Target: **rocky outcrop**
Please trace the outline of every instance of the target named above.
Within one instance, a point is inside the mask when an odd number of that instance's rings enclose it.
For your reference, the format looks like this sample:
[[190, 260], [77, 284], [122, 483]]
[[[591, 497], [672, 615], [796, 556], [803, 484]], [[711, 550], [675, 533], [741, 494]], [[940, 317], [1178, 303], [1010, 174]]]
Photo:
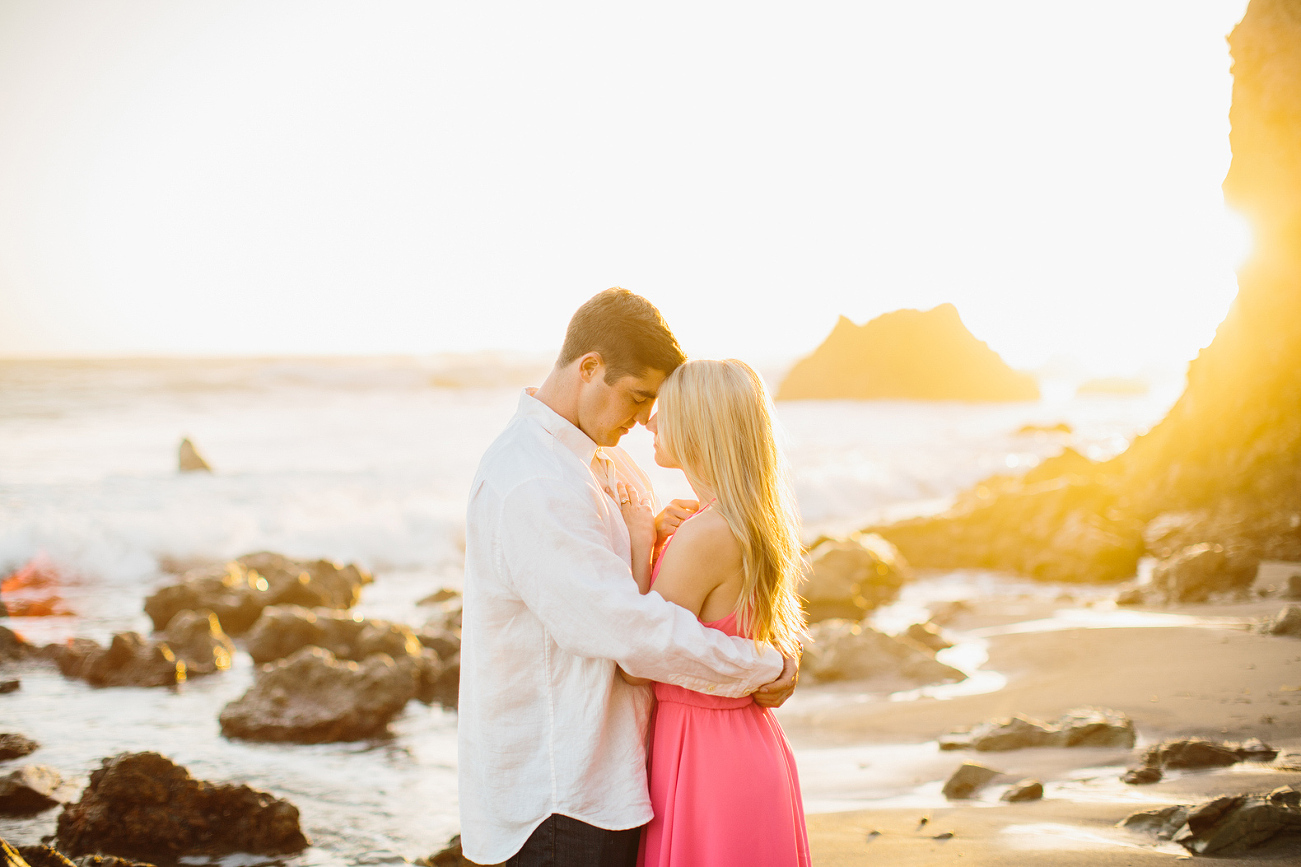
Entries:
[[1268, 634], [1284, 636], [1301, 637], [1301, 606], [1288, 605], [1277, 614], [1262, 624], [1262, 631]]
[[991, 479], [961, 496], [953, 509], [941, 516], [874, 530], [894, 542], [915, 567], [988, 567], [1056, 580], [1122, 580], [1133, 575], [1143, 547], [1142, 529], [1161, 519], [1166, 540], [1151, 552], [1164, 558], [1193, 545], [1219, 546], [1229, 563], [1301, 559], [1301, 299], [1301, 147], [1301, 19], [1293, 0], [1252, 0], [1230, 39], [1234, 80], [1230, 113], [1232, 162], [1224, 184], [1225, 201], [1250, 220], [1256, 237], [1253, 256], [1238, 272], [1239, 294], [1211, 344], [1189, 365], [1186, 389], [1164, 419], [1114, 460], [1081, 470], [1069, 468], [1031, 483]]
[[799, 592], [805, 603], [810, 623], [833, 618], [857, 620], [876, 608], [895, 599], [904, 583], [911, 577], [910, 569], [895, 547], [880, 537], [869, 534], [856, 534], [844, 539], [822, 539], [814, 543], [808, 554], [809, 567]]
[[828, 337], [811, 355], [798, 362], [782, 381], [776, 398], [780, 400], [831, 399], [889, 399], [985, 402], [1038, 400], [1038, 385], [1032, 375], [1012, 370], [992, 349], [968, 332], [953, 304], [944, 304], [928, 311], [898, 310], [857, 326], [842, 316]]
[[217, 858], [239, 852], [266, 855], [281, 855], [299, 852], [309, 844], [300, 827], [298, 810], [290, 803], [244, 785], [219, 785], [193, 779], [185, 768], [154, 752], [123, 754], [104, 760], [100, 768], [94, 771], [78, 802], [65, 807], [57, 822], [57, 847], [71, 858], [95, 852], [160, 863], [175, 863], [185, 855]]
[[164, 643], [169, 647], [176, 658], [184, 662], [188, 676], [196, 676], [229, 670], [235, 649], [233, 642], [223, 631], [218, 618], [213, 612], [206, 610], [192, 611], [186, 610], [178, 613], [167, 626], [163, 636]]
[[183, 438], [178, 451], [178, 468], [180, 472], [211, 472], [211, 467], [188, 438]]
[[944, 637], [938, 627], [932, 622], [911, 624], [904, 633], [905, 637], [935, 652], [946, 649], [954, 645]]
[[1197, 770], [1230, 766], [1242, 761], [1268, 762], [1277, 758], [1280, 752], [1255, 738], [1242, 742], [1217, 742], [1196, 738], [1158, 743], [1146, 749], [1135, 767], [1127, 769], [1120, 778], [1125, 784], [1142, 785], [1155, 783], [1163, 778], [1165, 770]]
[[805, 643], [800, 675], [811, 681], [867, 680], [880, 677], [902, 679], [918, 685], [962, 681], [966, 676], [962, 672], [935, 660], [933, 651], [908, 639], [888, 636], [863, 623], [834, 619], [820, 622], [811, 627], [809, 639]]
[[185, 662], [177, 658], [166, 643], [150, 641], [133, 632], [114, 634], [109, 648], [104, 648], [93, 640], [82, 638], [73, 639], [65, 644], [48, 646], [45, 650], [66, 677], [84, 680], [93, 686], [100, 687], [136, 686], [140, 687], [173, 686], [186, 680], [187, 670]]
[[361, 588], [372, 580], [370, 575], [355, 565], [340, 566], [328, 560], [298, 561], [268, 551], [244, 556], [228, 563], [200, 568], [184, 573], [178, 582], [160, 589], [146, 599], [145, 608], [156, 630], [163, 630], [181, 610], [209, 610], [216, 614], [223, 631], [237, 636], [248, 630], [268, 605], [298, 605], [311, 608], [349, 609], [359, 600]]
[[971, 763], [964, 763], [951, 775], [942, 788], [942, 792], [947, 799], [963, 799], [970, 798], [994, 780], [1002, 776], [1002, 772], [982, 765]]
[[64, 856], [56, 850], [47, 846], [21, 846], [16, 848], [18, 853], [29, 867], [90, 867], [90, 865], [79, 865]]
[[1297, 806], [1299, 793], [1294, 788], [1284, 787], [1267, 794], [1249, 794], [1222, 796], [1194, 805], [1178, 805], [1135, 813], [1118, 823], [1120, 827], [1165, 841], [1175, 841], [1194, 854], [1225, 856], [1238, 854], [1261, 845], [1282, 834], [1301, 835], [1301, 807]]
[[477, 866], [463, 855], [460, 834], [453, 836], [446, 847], [438, 852], [426, 857], [417, 859], [413, 863], [419, 867], [475, 867]]
[[19, 733], [6, 732], [0, 734], [0, 761], [4, 761], [24, 757], [39, 748], [39, 743]]
[[1158, 563], [1153, 572], [1152, 587], [1160, 601], [1179, 603], [1204, 602], [1216, 595], [1231, 594], [1246, 594], [1253, 583], [1259, 562], [1251, 557], [1230, 555], [1221, 545], [1201, 543], [1180, 549]]
[[30, 815], [49, 809], [60, 804], [56, 794], [63, 782], [61, 775], [53, 769], [42, 765], [29, 765], [0, 777], [0, 814], [13, 816]]
[[20, 636], [5, 626], [0, 626], [0, 663], [20, 661], [32, 655], [34, 649]]
[[1047, 723], [1019, 714], [1012, 717], [990, 721], [977, 725], [968, 732], [953, 733], [940, 739], [940, 749], [973, 749], [979, 751], [1005, 751], [1034, 747], [1087, 747], [1132, 748], [1137, 737], [1131, 720], [1125, 713], [1109, 709], [1089, 707], [1070, 710], [1053, 722]]
[[1039, 800], [1043, 798], [1044, 790], [1042, 783], [1036, 780], [1026, 778], [1011, 786], [1000, 796], [1000, 800], [1012, 803]]
[[228, 737], [262, 741], [313, 743], [360, 740], [385, 735], [389, 723], [420, 690], [420, 675], [413, 665], [400, 665], [386, 654], [371, 655], [362, 662], [339, 661], [329, 651], [316, 647], [305, 647], [286, 658], [262, 667], [252, 687], [239, 699], [227, 705], [220, 714], [221, 730]]

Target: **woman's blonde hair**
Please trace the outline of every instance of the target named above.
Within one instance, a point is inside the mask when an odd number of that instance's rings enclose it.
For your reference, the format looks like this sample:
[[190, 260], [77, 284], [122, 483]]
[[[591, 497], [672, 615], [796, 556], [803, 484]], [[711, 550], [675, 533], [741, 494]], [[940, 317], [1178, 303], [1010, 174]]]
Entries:
[[798, 517], [794, 504], [785, 460], [776, 442], [772, 404], [761, 377], [743, 361], [729, 360], [690, 360], [676, 369], [659, 389], [658, 433], [662, 447], [682, 467], [690, 482], [701, 481], [716, 493], [715, 509], [724, 517], [742, 550], [743, 582], [736, 609], [740, 631], [758, 641], [767, 641], [787, 655], [796, 654], [800, 635], [804, 634], [804, 620], [794, 589], [802, 568]]

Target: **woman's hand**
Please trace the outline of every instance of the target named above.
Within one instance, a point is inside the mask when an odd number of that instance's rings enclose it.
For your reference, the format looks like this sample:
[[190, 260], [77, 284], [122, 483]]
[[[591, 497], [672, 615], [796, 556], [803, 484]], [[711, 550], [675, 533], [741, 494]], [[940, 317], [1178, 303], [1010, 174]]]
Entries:
[[662, 547], [667, 540], [677, 529], [684, 520], [699, 510], [699, 501], [684, 499], [674, 499], [655, 518], [656, 540], [656, 548]]
[[643, 497], [642, 493], [633, 485], [617, 482], [615, 495], [619, 502], [622, 516], [629, 530], [632, 558], [632, 571], [641, 593], [649, 591], [651, 568], [651, 559], [656, 543], [656, 520], [651, 508], [649, 497]]

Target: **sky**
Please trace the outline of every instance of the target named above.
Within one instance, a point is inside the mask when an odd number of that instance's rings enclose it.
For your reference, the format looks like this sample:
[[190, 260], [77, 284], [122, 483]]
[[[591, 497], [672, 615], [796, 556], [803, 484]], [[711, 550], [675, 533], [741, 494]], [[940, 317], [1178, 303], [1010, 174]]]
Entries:
[[1237, 291], [1232, 271], [1250, 247], [1243, 221], [1224, 209], [1219, 187], [1228, 166], [1229, 57], [1225, 40], [1247, 0], [1104, 0], [1089, 4], [1045, 2], [661, 3], [177, 2], [0, 0], [0, 355], [418, 354], [498, 349], [553, 352], [575, 307], [600, 289], [621, 284], [659, 305], [689, 354], [769, 361], [808, 354], [843, 314], [858, 323], [897, 308], [954, 303], [971, 331], [1019, 368], [1067, 357], [1102, 375], [1184, 363], [1209, 341]]

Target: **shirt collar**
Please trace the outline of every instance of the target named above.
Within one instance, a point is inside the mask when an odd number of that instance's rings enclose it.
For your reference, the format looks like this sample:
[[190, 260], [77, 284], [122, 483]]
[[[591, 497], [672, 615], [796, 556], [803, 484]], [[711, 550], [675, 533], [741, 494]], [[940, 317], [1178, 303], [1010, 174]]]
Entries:
[[580, 429], [534, 396], [537, 389], [533, 386], [522, 390], [516, 416], [534, 420], [581, 460], [588, 467], [599, 450], [597, 444]]

